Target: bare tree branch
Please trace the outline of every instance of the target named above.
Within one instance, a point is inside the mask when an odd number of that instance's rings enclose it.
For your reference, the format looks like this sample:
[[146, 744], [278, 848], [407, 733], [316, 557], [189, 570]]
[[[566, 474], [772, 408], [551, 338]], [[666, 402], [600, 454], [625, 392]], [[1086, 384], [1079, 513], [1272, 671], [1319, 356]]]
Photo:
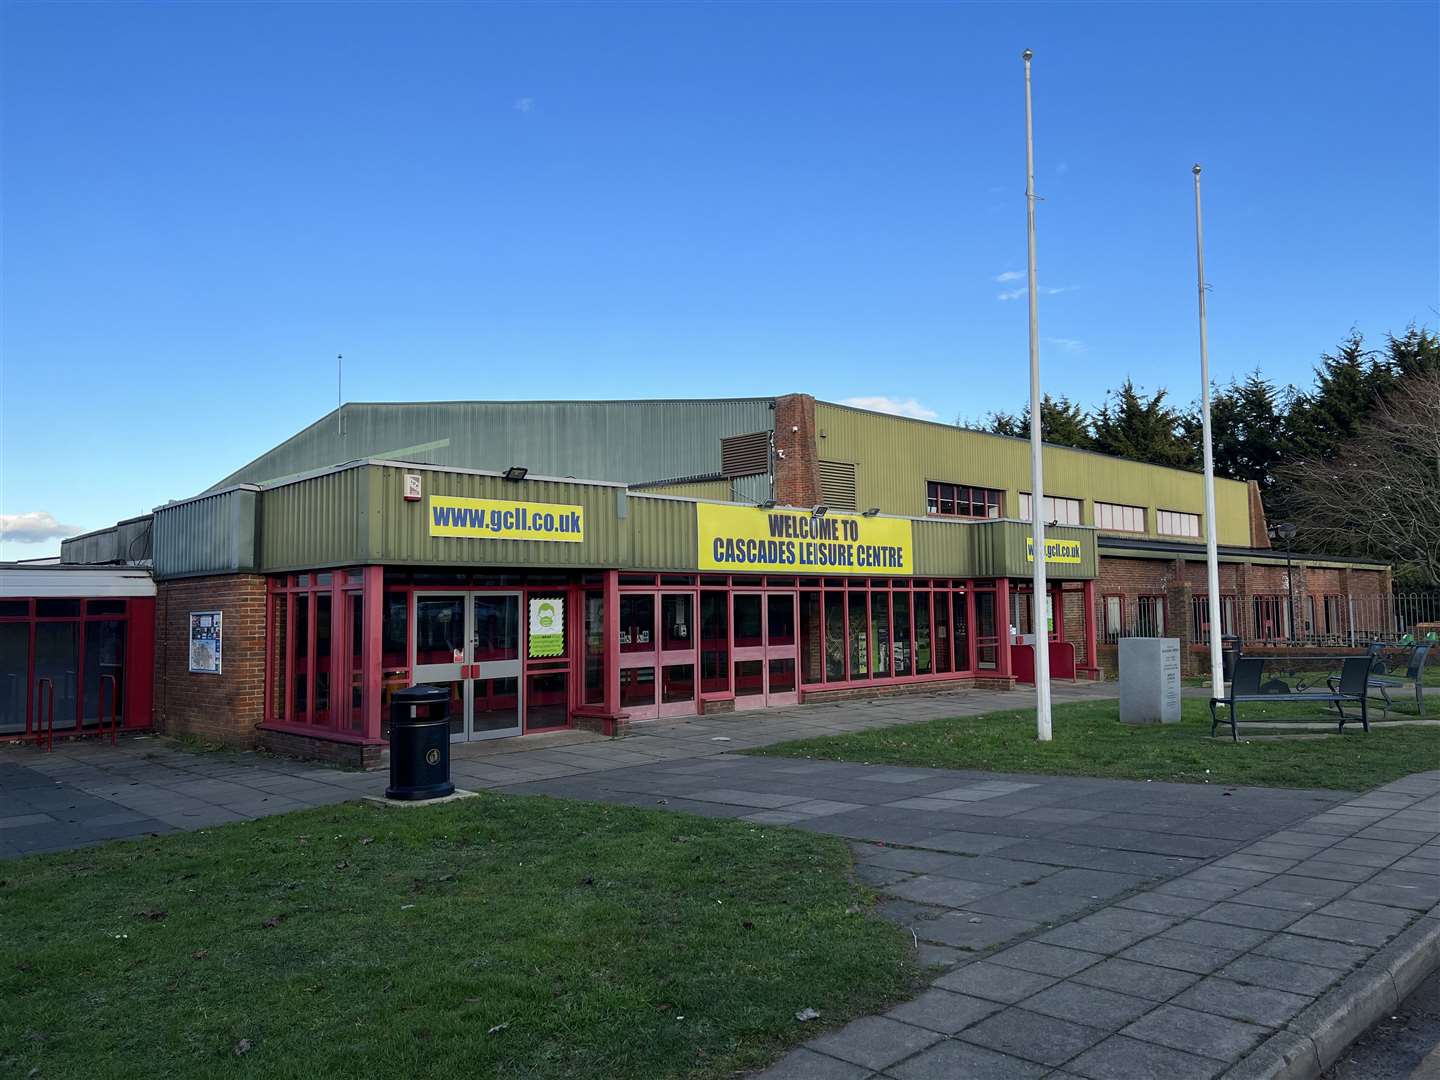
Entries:
[[1307, 538], [1307, 548], [1348, 552], [1383, 559], [1393, 564], [1398, 578], [1417, 584], [1440, 584], [1440, 374], [1428, 373], [1404, 379], [1330, 457], [1302, 459], [1278, 470], [1279, 479], [1289, 486], [1293, 521]]

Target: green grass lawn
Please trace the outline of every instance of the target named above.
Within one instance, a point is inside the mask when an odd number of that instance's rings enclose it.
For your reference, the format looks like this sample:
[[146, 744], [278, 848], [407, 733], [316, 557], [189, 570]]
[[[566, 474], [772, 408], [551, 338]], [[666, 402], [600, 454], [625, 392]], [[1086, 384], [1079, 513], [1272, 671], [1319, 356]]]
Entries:
[[[915, 987], [910, 934], [868, 913], [869, 894], [849, 880], [850, 854], [838, 838], [676, 814], [545, 799], [485, 795], [442, 806], [407, 811], [352, 804], [184, 834], [0, 863], [0, 1074], [36, 1078], [257, 1077], [314, 1080], [332, 1077], [718, 1077], [762, 1064], [783, 1047], [854, 1015], [883, 1008]], [[817, 1008], [823, 1019], [801, 1026], [794, 1013]]]
[[[802, 740], [755, 749], [749, 753], [944, 768], [1210, 783], [1364, 790], [1440, 762], [1440, 727], [1400, 727], [1363, 733], [1357, 721], [1343, 737], [1260, 739], [1233, 743], [1225, 727], [1211, 740], [1207, 703], [1203, 699], [1184, 698], [1181, 724], [1134, 727], [1120, 724], [1116, 700], [1066, 704], [1053, 708], [1053, 741], [1041, 744], [1035, 738], [1035, 710], [1000, 711], [975, 717], [937, 720], [857, 733]], [[1316, 706], [1263, 704], [1241, 706], [1242, 719], [1317, 717]]]

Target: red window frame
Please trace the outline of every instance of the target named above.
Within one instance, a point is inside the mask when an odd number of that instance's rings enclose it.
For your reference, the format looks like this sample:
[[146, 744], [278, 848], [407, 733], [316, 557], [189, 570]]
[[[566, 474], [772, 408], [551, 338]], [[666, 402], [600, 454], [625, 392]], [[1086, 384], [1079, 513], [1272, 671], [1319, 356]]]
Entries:
[[1004, 517], [1004, 490], [929, 480], [927, 484], [927, 514], [934, 516], [956, 517], [968, 519], [991, 520]]

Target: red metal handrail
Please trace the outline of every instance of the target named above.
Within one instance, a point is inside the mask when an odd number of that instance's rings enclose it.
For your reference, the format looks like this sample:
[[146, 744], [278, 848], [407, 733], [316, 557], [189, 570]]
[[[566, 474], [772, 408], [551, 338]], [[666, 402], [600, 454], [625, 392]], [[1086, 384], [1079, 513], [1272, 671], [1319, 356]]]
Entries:
[[118, 681], [113, 675], [100, 675], [98, 683], [99, 701], [97, 709], [98, 733], [103, 740], [106, 728], [105, 721], [105, 711], [106, 697], [104, 691], [104, 685], [108, 680], [110, 684], [109, 707], [110, 731], [112, 746], [116, 744], [118, 733]]
[[[53, 752], [53, 732], [55, 691], [52, 680], [42, 677], [36, 681], [36, 703], [35, 730], [37, 746], [44, 744], [48, 752]], [[47, 720], [42, 730], [41, 716], [46, 714], [45, 705], [47, 701], [49, 706]]]

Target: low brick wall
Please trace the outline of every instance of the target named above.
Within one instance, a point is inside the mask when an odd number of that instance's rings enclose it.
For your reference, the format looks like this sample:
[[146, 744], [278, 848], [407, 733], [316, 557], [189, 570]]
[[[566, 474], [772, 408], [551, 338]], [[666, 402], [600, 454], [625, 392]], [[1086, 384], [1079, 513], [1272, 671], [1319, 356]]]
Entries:
[[[157, 582], [154, 716], [156, 729], [167, 734], [197, 737], [223, 746], [250, 748], [257, 744], [256, 727], [263, 718], [266, 581], [264, 576], [239, 574]], [[189, 613], [214, 610], [222, 611], [222, 670], [219, 675], [189, 672]]]
[[1014, 679], [964, 676], [955, 679], [937, 680], [923, 682], [888, 684], [844, 688], [832, 690], [818, 689], [803, 690], [803, 701], [807, 703], [853, 700], [891, 696], [921, 694], [960, 689], [967, 689], [983, 685], [993, 688], [1008, 689], [1013, 687]]
[[355, 769], [375, 769], [381, 766], [384, 746], [377, 744], [364, 744], [316, 738], [297, 733], [262, 729], [256, 732], [259, 746], [266, 751], [279, 755], [306, 760], [313, 760]]

